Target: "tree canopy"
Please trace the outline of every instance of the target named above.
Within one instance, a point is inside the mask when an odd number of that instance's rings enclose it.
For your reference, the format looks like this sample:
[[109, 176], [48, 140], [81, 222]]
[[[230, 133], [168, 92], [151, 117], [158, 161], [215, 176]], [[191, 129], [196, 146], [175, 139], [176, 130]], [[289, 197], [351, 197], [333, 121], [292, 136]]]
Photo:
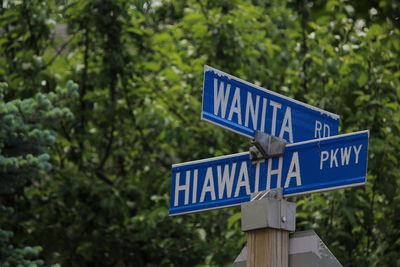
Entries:
[[228, 0], [41, 0], [19, 1], [0, 0], [0, 210], [0, 262], [13, 265], [34, 266], [58, 264], [70, 266], [229, 266], [245, 244], [245, 235], [241, 232], [239, 208], [231, 208], [174, 217], [168, 216], [171, 164], [244, 151], [250, 147], [248, 139], [200, 121], [203, 69], [206, 64], [271, 90], [332, 112], [341, 116], [340, 133], [370, 129], [370, 141], [367, 185], [363, 187], [297, 197], [297, 230], [314, 229], [344, 266], [400, 266], [400, 215], [400, 164], [400, 5], [397, 1], [315, 0], [258, 1]]

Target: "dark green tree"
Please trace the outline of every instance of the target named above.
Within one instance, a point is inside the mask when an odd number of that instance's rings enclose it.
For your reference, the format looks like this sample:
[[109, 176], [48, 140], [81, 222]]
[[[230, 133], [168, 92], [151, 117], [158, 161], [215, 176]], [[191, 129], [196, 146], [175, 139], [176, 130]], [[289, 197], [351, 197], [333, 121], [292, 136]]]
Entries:
[[[77, 84], [69, 82], [66, 89], [57, 88], [56, 93], [44, 94], [39, 93], [33, 98], [4, 102], [3, 98], [8, 85], [0, 82], [0, 211], [0, 260], [1, 266], [42, 266], [45, 262], [37, 258], [42, 248], [38, 246], [26, 246], [31, 239], [21, 236], [21, 232], [28, 236], [35, 229], [34, 220], [36, 215], [31, 213], [32, 198], [39, 193], [35, 187], [40, 184], [45, 172], [51, 171], [51, 166], [48, 148], [55, 143], [56, 133], [52, 128], [59, 120], [72, 119], [72, 112], [59, 105], [63, 100], [77, 96]], [[13, 241], [14, 232], [19, 233]]]
[[[69, 104], [75, 116], [72, 122], [56, 122], [58, 137], [48, 151], [53, 168], [35, 182], [24, 184], [26, 198], [14, 212], [24, 223], [14, 230], [14, 243], [21, 247], [32, 243], [43, 247], [42, 256], [50, 263], [60, 263], [65, 266], [126, 266], [133, 265], [194, 266], [222, 266], [230, 264], [245, 242], [245, 236], [240, 230], [240, 214], [238, 208], [233, 208], [176, 217], [168, 217], [171, 164], [248, 150], [249, 140], [200, 121], [203, 64], [207, 64], [269, 89], [341, 115], [341, 133], [367, 129], [371, 130], [368, 183], [365, 187], [298, 198], [298, 229], [315, 229], [344, 265], [396, 266], [399, 246], [399, 171], [400, 89], [398, 59], [400, 52], [399, 3], [386, 0], [365, 2], [340, 0], [318, 1], [294, 1], [196, 0], [184, 1], [88, 0], [36, 1], [0, 1], [0, 80], [8, 82], [10, 88], [4, 95], [5, 102], [52, 91], [69, 79], [79, 82], [80, 97]], [[4, 223], [10, 226], [14, 220], [3, 217]]]

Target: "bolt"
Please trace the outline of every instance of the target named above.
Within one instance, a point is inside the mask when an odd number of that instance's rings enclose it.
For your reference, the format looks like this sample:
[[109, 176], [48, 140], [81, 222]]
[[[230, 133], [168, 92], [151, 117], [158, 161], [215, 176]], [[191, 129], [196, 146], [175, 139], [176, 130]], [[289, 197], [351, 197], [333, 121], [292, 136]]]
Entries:
[[284, 215], [282, 218], [281, 216], [281, 220], [284, 224], [287, 220], [287, 219]]

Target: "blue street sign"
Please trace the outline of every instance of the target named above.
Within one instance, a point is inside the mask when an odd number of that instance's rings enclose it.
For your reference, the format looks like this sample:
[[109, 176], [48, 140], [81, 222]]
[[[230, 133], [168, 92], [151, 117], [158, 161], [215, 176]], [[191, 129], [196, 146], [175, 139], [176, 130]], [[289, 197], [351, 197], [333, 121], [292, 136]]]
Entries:
[[248, 137], [253, 138], [256, 130], [262, 131], [284, 139], [288, 142], [292, 143], [331, 136], [338, 134], [339, 120], [339, 116], [295, 100], [250, 83], [205, 65], [204, 76], [203, 101], [202, 108], [202, 119], [217, 125]]
[[174, 215], [237, 205], [250, 200], [250, 195], [255, 192], [282, 187], [284, 196], [291, 196], [337, 189], [362, 185], [366, 183], [367, 158], [369, 131], [363, 131], [354, 133], [341, 135], [287, 145], [284, 156], [277, 158], [271, 158], [254, 164], [250, 161], [248, 152], [172, 165], [172, 180], [170, 204], [170, 214]]

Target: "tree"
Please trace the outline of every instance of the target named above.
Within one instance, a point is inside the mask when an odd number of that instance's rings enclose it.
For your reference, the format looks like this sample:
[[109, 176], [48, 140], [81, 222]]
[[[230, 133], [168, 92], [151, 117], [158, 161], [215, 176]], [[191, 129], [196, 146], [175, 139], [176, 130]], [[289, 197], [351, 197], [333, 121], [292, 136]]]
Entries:
[[[14, 99], [29, 97], [38, 91], [43, 93], [50, 92], [70, 79], [78, 82], [80, 89], [79, 99], [68, 104], [75, 116], [72, 122], [60, 122], [55, 125], [59, 134], [49, 151], [53, 168], [36, 183], [28, 184], [29, 196], [24, 203], [29, 203], [30, 212], [25, 215], [26, 209], [15, 209], [15, 214], [27, 222], [13, 231], [18, 244], [37, 244], [43, 247], [42, 256], [50, 263], [60, 263], [66, 266], [112, 266], [139, 265], [192, 266], [229, 265], [244, 244], [244, 235], [240, 230], [240, 212], [235, 208], [175, 217], [168, 217], [170, 164], [249, 150], [250, 145], [247, 139], [200, 121], [202, 75], [203, 65], [207, 64], [269, 89], [341, 115], [341, 133], [367, 129], [371, 130], [368, 177], [367, 187], [296, 198], [298, 209], [298, 230], [314, 228], [344, 265], [396, 265], [398, 245], [398, 200], [399, 110], [399, 36], [398, 23], [399, 5], [394, 1], [372, 1], [361, 4], [356, 1], [251, 1], [237, 0], [145, 1], [55, 0], [22, 2], [0, 2], [0, 45], [0, 78], [11, 86], [3, 98], [8, 102]], [[66, 27], [65, 40], [58, 40], [53, 32]]]
[[49, 126], [48, 120], [72, 119], [72, 114], [67, 108], [59, 107], [61, 101], [77, 95], [77, 84], [69, 82], [66, 89], [57, 88], [56, 93], [44, 94], [38, 93], [35, 97], [22, 100], [16, 100], [4, 103], [3, 99], [7, 84], [0, 83], [0, 189], [1, 200], [0, 205], [1, 215], [0, 220], [2, 227], [0, 231], [0, 260], [3, 266], [40, 266], [44, 264], [43, 260], [37, 258], [42, 248], [38, 246], [28, 246], [18, 247], [26, 244], [26, 239], [18, 235], [16, 241], [12, 242], [13, 233], [22, 231], [28, 234], [35, 229], [33, 222], [35, 215], [30, 214], [31, 200], [39, 193], [37, 189], [29, 190], [40, 184], [44, 172], [50, 171], [51, 167], [48, 151], [48, 147], [55, 142], [56, 134]]

